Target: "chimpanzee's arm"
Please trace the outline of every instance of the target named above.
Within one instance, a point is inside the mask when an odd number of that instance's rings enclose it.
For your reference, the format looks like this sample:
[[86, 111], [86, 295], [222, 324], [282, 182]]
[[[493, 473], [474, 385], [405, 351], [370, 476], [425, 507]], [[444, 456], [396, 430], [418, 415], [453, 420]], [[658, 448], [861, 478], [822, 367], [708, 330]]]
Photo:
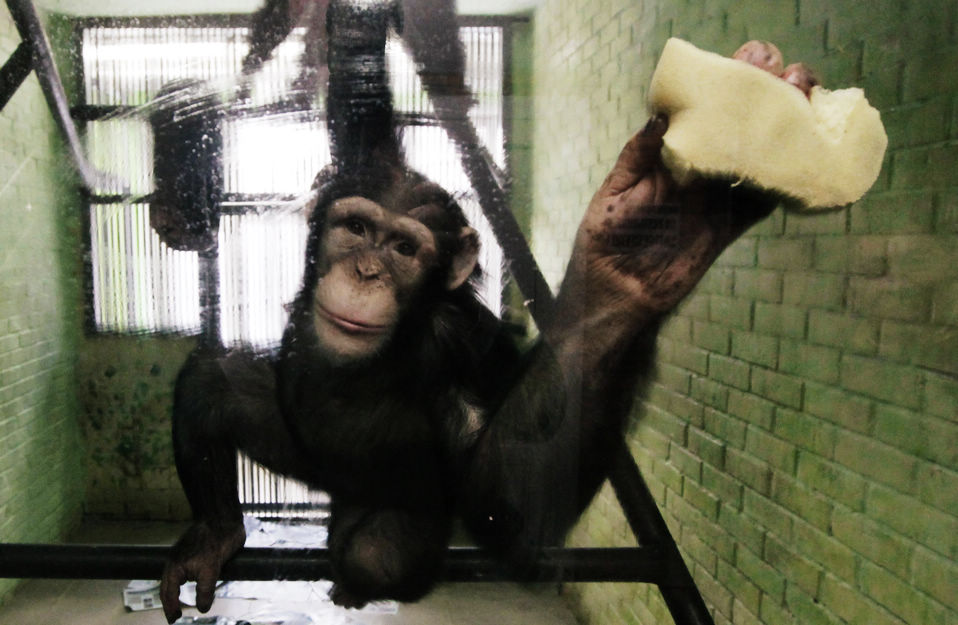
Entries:
[[[292, 96], [304, 102], [310, 101], [321, 84], [325, 83], [328, 72], [326, 57], [326, 16], [329, 0], [266, 0], [263, 6], [251, 15], [249, 33], [249, 50], [242, 63], [242, 74], [248, 77], [260, 69], [279, 45], [283, 43], [297, 25], [306, 28], [300, 74], [294, 83]], [[239, 93], [241, 98], [249, 97], [249, 83], [242, 85]]]
[[237, 449], [243, 449], [253, 458], [280, 473], [302, 477], [306, 475], [297, 446], [289, 435], [278, 408], [274, 366], [269, 359], [244, 351], [219, 356], [200, 352], [192, 355], [181, 371], [176, 384], [173, 415], [174, 449], [177, 469], [194, 516], [193, 524], [173, 547], [162, 578], [161, 595], [167, 619], [172, 622], [180, 616], [179, 587], [187, 581], [196, 580], [197, 608], [202, 612], [209, 610], [221, 566], [244, 545], [245, 534], [237, 489]]
[[477, 444], [462, 494], [463, 518], [482, 542], [521, 558], [541, 546], [559, 543], [605, 479], [614, 445], [619, 440], [635, 395], [652, 376], [655, 343], [662, 320], [689, 293], [721, 251], [747, 228], [775, 208], [775, 199], [741, 188], [732, 188], [727, 182], [703, 181], [681, 188], [675, 185], [659, 157], [667, 120], [656, 117], [626, 145], [608, 177], [592, 199], [578, 232], [570, 263], [549, 326], [541, 329], [542, 337], [519, 380], [492, 415]]
[[[318, 38], [322, 42], [325, 28], [325, 14], [328, 0], [267, 0], [262, 7], [252, 14], [250, 21], [249, 50], [243, 61], [243, 70], [246, 75], [259, 69], [270, 56], [275, 48], [285, 40], [300, 20], [307, 15], [310, 19], [309, 38]], [[316, 25], [320, 28], [320, 32], [312, 32]]]

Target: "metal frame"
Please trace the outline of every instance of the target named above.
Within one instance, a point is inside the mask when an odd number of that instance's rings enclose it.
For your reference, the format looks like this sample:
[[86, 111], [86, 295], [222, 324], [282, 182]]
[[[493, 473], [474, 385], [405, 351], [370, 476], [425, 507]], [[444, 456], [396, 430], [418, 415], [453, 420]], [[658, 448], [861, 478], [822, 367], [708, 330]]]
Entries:
[[[512, 572], [498, 559], [479, 549], [453, 547], [448, 550], [443, 578], [447, 582], [491, 582], [515, 580], [546, 582], [624, 582], [675, 583], [673, 572], [661, 565], [660, 555], [655, 548], [546, 548], [530, 571], [519, 574]], [[0, 577], [15, 578], [102, 579], [160, 579], [168, 553], [168, 547], [159, 545], [141, 545], [15, 544], [0, 544]], [[289, 549], [281, 548], [245, 548], [223, 566], [221, 578], [225, 580], [317, 580], [330, 578], [332, 571], [328, 550], [324, 548]]]
[[[73, 163], [85, 188], [93, 192], [102, 176], [88, 162], [70, 112], [66, 94], [54, 60], [49, 42], [32, 0], [7, 0], [7, 5], [21, 37], [21, 44], [4, 66], [0, 80], [0, 111], [32, 70], [36, 72], [42, 90], [55, 121], [64, 137]], [[29, 54], [29, 69], [26, 63]]]
[[[544, 548], [530, 571], [518, 575], [497, 559], [479, 549], [450, 548], [443, 577], [444, 581], [470, 582], [497, 581], [514, 579], [565, 582], [638, 582], [658, 584], [676, 625], [713, 625], [713, 620], [630, 452], [623, 441], [615, 451], [609, 478], [640, 548]], [[430, 93], [441, 124], [459, 147], [465, 169], [510, 264], [511, 271], [523, 296], [533, 303], [529, 310], [540, 328], [551, 317], [554, 299], [507, 201], [507, 195], [494, 164], [485, 151], [468, 119], [448, 114], [457, 110], [440, 94]], [[0, 542], [0, 578], [149, 579], [160, 577], [169, 547], [153, 546], [16, 544]], [[85, 158], [47, 38], [31, 0], [6, 0], [23, 42], [0, 70], [0, 110], [34, 69], [54, 118], [66, 140], [74, 164], [87, 190], [94, 191], [98, 176]], [[221, 578], [231, 580], [316, 579], [330, 577], [331, 568], [327, 549], [293, 549], [245, 548], [224, 567]]]

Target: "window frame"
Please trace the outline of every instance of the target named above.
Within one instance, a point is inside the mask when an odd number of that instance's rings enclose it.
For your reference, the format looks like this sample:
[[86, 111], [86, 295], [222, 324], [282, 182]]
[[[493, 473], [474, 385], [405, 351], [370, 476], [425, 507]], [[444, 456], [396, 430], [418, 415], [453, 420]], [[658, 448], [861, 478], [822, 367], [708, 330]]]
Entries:
[[[84, 267], [84, 328], [87, 336], [129, 336], [188, 337], [203, 336], [207, 331], [203, 325], [214, 324], [218, 329], [220, 313], [218, 278], [210, 273], [210, 268], [204, 270], [202, 254], [198, 271], [200, 318], [198, 327], [191, 328], [113, 329], [99, 326], [95, 307], [93, 243], [93, 221], [89, 213], [94, 205], [116, 203], [120, 196], [86, 191], [83, 195], [85, 217], [83, 229]], [[80, 17], [72, 20], [73, 32], [72, 47], [78, 60], [83, 58], [83, 31], [92, 27], [119, 28], [130, 27], [154, 29], [171, 28], [244, 28], [249, 26], [250, 14], [205, 14], [193, 16], [181, 15], [134, 17]], [[525, 16], [459, 16], [459, 27], [497, 27], [501, 29], [502, 65], [501, 88], [502, 132], [504, 155], [503, 168], [506, 173], [504, 179], [508, 180], [509, 156], [507, 150], [512, 138], [512, 58], [513, 25], [529, 21]], [[80, 103], [71, 108], [71, 115], [80, 128], [85, 130], [88, 123], [97, 121], [131, 108], [118, 105], [94, 105], [86, 103], [84, 67], [81, 60], [75, 66], [73, 88]], [[425, 115], [396, 112], [401, 127], [421, 125], [439, 126], [436, 120]], [[223, 193], [223, 203], [248, 202], [262, 199], [262, 194]], [[234, 206], [227, 206], [223, 214], [239, 214], [253, 211], [250, 207], [240, 209]], [[325, 110], [311, 110], [310, 114], [325, 122]], [[500, 289], [500, 299], [505, 299], [505, 289]], [[279, 199], [276, 195], [268, 194], [270, 201]], [[127, 202], [134, 203], [137, 198], [125, 198]]]

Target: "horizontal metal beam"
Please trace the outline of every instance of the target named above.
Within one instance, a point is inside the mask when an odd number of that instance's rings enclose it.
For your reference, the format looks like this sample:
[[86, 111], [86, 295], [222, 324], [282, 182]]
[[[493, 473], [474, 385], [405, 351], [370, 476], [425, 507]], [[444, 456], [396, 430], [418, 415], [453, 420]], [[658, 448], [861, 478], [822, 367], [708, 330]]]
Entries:
[[[656, 549], [638, 548], [607, 548], [545, 549], [534, 565], [520, 574], [487, 552], [473, 548], [453, 548], [448, 551], [443, 581], [452, 582], [530, 581], [583, 582], [626, 582], [667, 583], [661, 555]], [[119, 579], [160, 579], [170, 547], [153, 545], [103, 545], [1, 543], [0, 548], [0, 578]], [[225, 580], [311, 580], [328, 579], [332, 573], [327, 549], [245, 548], [223, 567], [221, 578]]]
[[[293, 119], [297, 121], [314, 122], [326, 122], [327, 114], [325, 110], [312, 108], [304, 108], [303, 103], [293, 98], [261, 105], [248, 106], [231, 103], [223, 103], [221, 113], [225, 120], [242, 120], [252, 118], [272, 118], [278, 121]], [[122, 118], [135, 118], [139, 116], [145, 119], [151, 111], [151, 105], [97, 105], [83, 104], [70, 107], [70, 115], [74, 120], [82, 122], [92, 122]], [[413, 112], [395, 112], [394, 116], [398, 127], [429, 126], [438, 126], [439, 122], [433, 115]]]

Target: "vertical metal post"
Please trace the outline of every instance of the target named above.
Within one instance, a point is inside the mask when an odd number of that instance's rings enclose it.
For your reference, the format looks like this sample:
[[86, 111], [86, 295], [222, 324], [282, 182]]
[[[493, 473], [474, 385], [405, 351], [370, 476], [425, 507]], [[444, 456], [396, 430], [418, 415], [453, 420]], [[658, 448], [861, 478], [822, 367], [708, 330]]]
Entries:
[[[210, 249], [199, 252], [199, 279], [201, 322], [201, 333], [199, 337], [199, 342], [201, 346], [214, 349], [220, 346], [220, 304], [219, 281], [219, 246], [217, 240]], [[218, 237], [215, 231], [212, 236]]]
[[609, 475], [611, 483], [632, 530], [642, 547], [655, 547], [660, 551], [665, 572], [658, 585], [676, 625], [715, 625], [713, 620], [693, 580], [673, 538], [626, 444], [623, 440], [613, 454], [613, 465]]

